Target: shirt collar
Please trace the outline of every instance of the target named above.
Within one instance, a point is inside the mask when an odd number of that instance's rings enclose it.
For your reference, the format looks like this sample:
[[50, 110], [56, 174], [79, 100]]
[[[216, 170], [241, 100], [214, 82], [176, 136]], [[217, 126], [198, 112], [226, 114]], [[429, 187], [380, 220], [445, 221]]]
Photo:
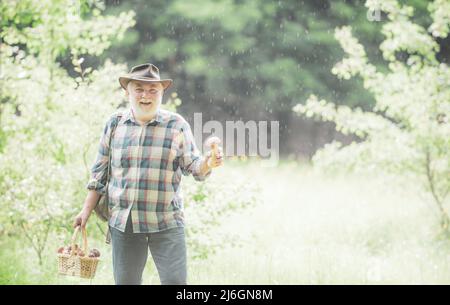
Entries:
[[[146, 125], [155, 125], [159, 124], [163, 122], [163, 116], [161, 110], [162, 109], [158, 109], [156, 113], [156, 114], [155, 118], [146, 123]], [[135, 119], [133, 112], [131, 108], [129, 108], [126, 113], [124, 117], [124, 122], [131, 122], [137, 124], [139, 124]]]

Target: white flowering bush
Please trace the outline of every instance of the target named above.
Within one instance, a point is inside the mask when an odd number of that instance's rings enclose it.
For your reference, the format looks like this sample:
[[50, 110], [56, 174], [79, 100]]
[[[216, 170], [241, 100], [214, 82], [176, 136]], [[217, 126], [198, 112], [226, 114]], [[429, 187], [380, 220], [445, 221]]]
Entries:
[[[134, 24], [132, 11], [116, 16], [101, 17], [101, 1], [75, 1], [23, 0], [1, 2], [0, 9], [2, 24], [9, 24], [1, 29], [0, 61], [2, 65], [0, 77], [1, 94], [0, 99], [0, 204], [0, 234], [24, 236], [36, 252], [40, 263], [50, 233], [70, 227], [72, 218], [81, 206], [86, 192], [84, 186], [87, 180], [91, 164], [94, 159], [100, 134], [105, 122], [121, 101], [121, 93], [115, 76], [125, 71], [126, 67], [107, 61], [97, 70], [84, 67], [81, 54], [99, 55], [108, 47], [112, 39], [123, 36], [126, 29]], [[57, 63], [57, 58], [70, 52], [74, 69], [79, 77], [73, 77]], [[94, 12], [88, 17], [89, 8]]]
[[[363, 46], [353, 37], [349, 25], [336, 29], [335, 35], [347, 56], [332, 69], [332, 73], [343, 79], [348, 79], [357, 75], [363, 79], [364, 87], [374, 95], [376, 104], [372, 112], [365, 112], [358, 108], [352, 109], [346, 106], [338, 106], [312, 95], [304, 104], [298, 104], [293, 110], [303, 116], [334, 122], [337, 130], [343, 133], [356, 135], [360, 140], [345, 146], [337, 141], [327, 145], [315, 154], [313, 161], [318, 168], [357, 170], [380, 170], [420, 180], [422, 188], [436, 205], [441, 220], [442, 232], [449, 234], [450, 219], [447, 210], [450, 185], [450, 73], [448, 65], [439, 61], [436, 55], [440, 48], [435, 39], [448, 37], [450, 21], [450, 3], [446, 0], [438, 0], [429, 4], [432, 23], [427, 29], [410, 21], [413, 11], [411, 7], [399, 5], [396, 0], [380, 1], [372, 0], [365, 3], [371, 9], [382, 9], [387, 15], [388, 20], [383, 24], [382, 31], [385, 37], [380, 48], [389, 68], [388, 73], [381, 73], [369, 62]], [[406, 59], [399, 58], [398, 53], [407, 54]]]
[[187, 242], [190, 256], [195, 259], [205, 259], [210, 255], [216, 253], [216, 250], [225, 245], [240, 246], [240, 237], [223, 232], [219, 235], [211, 233], [213, 230], [225, 222], [229, 216], [236, 212], [255, 207], [257, 203], [263, 201], [260, 197], [260, 186], [256, 183], [248, 180], [237, 172], [230, 172], [226, 179], [215, 179], [211, 178], [203, 183], [190, 182], [181, 184], [184, 194]]

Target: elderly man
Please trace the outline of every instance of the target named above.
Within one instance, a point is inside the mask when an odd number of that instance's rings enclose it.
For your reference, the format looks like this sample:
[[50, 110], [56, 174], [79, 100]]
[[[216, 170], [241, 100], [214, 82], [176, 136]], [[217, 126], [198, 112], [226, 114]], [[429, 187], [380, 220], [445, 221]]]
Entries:
[[124, 88], [131, 105], [126, 112], [114, 114], [107, 122], [101, 139], [97, 158], [92, 168], [92, 175], [87, 187], [89, 191], [82, 210], [75, 218], [74, 225], [84, 227], [101, 194], [105, 194], [109, 157], [111, 152], [110, 176], [107, 191], [110, 211], [109, 226], [111, 234], [114, 277], [116, 284], [141, 284], [149, 248], [160, 276], [161, 284], [186, 284], [187, 273], [183, 207], [183, 202], [180, 196], [180, 185], [182, 174], [187, 175], [192, 174], [195, 180], [201, 181], [210, 175], [212, 168], [222, 165], [222, 151], [220, 147], [217, 154], [212, 154], [210, 150], [202, 158], [195, 144], [190, 126], [181, 115], [160, 109], [163, 93], [172, 83], [172, 79], [160, 79], [159, 70], [155, 65], [148, 63], [131, 68], [131, 72], [119, 78], [120, 85]]

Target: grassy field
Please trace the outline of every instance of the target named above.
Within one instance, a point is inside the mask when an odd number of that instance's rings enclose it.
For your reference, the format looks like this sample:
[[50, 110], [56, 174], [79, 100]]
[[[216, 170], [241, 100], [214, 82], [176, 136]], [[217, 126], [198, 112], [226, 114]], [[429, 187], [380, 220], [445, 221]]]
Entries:
[[[412, 182], [399, 186], [393, 179], [358, 176], [329, 176], [313, 172], [308, 166], [285, 162], [274, 168], [264, 168], [255, 163], [228, 163], [226, 167], [217, 170], [211, 178], [211, 182], [224, 181], [237, 172], [261, 186], [260, 201], [254, 208], [246, 209], [226, 219], [211, 234], [218, 236], [228, 233], [238, 236], [242, 246], [236, 247], [226, 244], [215, 254], [204, 260], [190, 260], [188, 266], [189, 284], [420, 284], [450, 284], [450, 241], [438, 238], [438, 219], [432, 203], [418, 195], [416, 184]], [[44, 267], [38, 268], [30, 248], [24, 247], [23, 242], [3, 238], [0, 255], [0, 283], [21, 284], [31, 283], [46, 284], [113, 284], [110, 251], [109, 246], [97, 242], [103, 255], [96, 278], [92, 281], [56, 276], [55, 251], [59, 241], [55, 240], [50, 243]], [[144, 284], [159, 284], [159, 279], [150, 256], [144, 276]]]
[[246, 171], [250, 179], [256, 178], [263, 188], [264, 203], [256, 209], [248, 211], [229, 220], [220, 230], [231, 230], [239, 233], [247, 241], [241, 249], [227, 249], [198, 266], [192, 266], [191, 275], [192, 282], [201, 283], [291, 284], [390, 283], [450, 283], [450, 249], [448, 241], [436, 239], [437, 223], [434, 207], [419, 199], [414, 184], [407, 188], [393, 187], [391, 182], [381, 179], [358, 177], [347, 177], [331, 178], [315, 174], [306, 168], [286, 165], [276, 168], [271, 168], [263, 171], [256, 168]]

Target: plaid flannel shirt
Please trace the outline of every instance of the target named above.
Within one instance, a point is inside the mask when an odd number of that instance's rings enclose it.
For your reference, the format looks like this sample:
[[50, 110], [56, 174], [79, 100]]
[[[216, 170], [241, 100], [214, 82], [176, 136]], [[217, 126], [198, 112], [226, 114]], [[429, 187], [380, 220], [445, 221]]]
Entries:
[[[111, 149], [111, 170], [108, 191], [109, 206], [111, 214], [109, 225], [121, 231], [125, 230], [126, 222], [131, 212], [133, 223], [133, 233], [145, 233], [156, 232], [175, 227], [184, 227], [183, 200], [180, 187], [181, 176], [192, 174], [196, 181], [201, 181], [210, 175], [211, 171], [204, 176], [200, 174], [201, 155], [195, 144], [191, 129], [186, 120], [178, 114], [159, 109], [155, 118], [144, 126], [139, 125], [135, 120], [132, 112], [129, 108], [118, 119], [118, 114], [113, 115], [108, 121], [104, 129], [100, 142], [97, 158], [91, 170], [91, 179], [87, 185], [88, 190], [94, 190], [101, 194], [105, 194], [109, 152]], [[117, 126], [115, 130], [109, 148], [109, 140], [113, 124]]]

